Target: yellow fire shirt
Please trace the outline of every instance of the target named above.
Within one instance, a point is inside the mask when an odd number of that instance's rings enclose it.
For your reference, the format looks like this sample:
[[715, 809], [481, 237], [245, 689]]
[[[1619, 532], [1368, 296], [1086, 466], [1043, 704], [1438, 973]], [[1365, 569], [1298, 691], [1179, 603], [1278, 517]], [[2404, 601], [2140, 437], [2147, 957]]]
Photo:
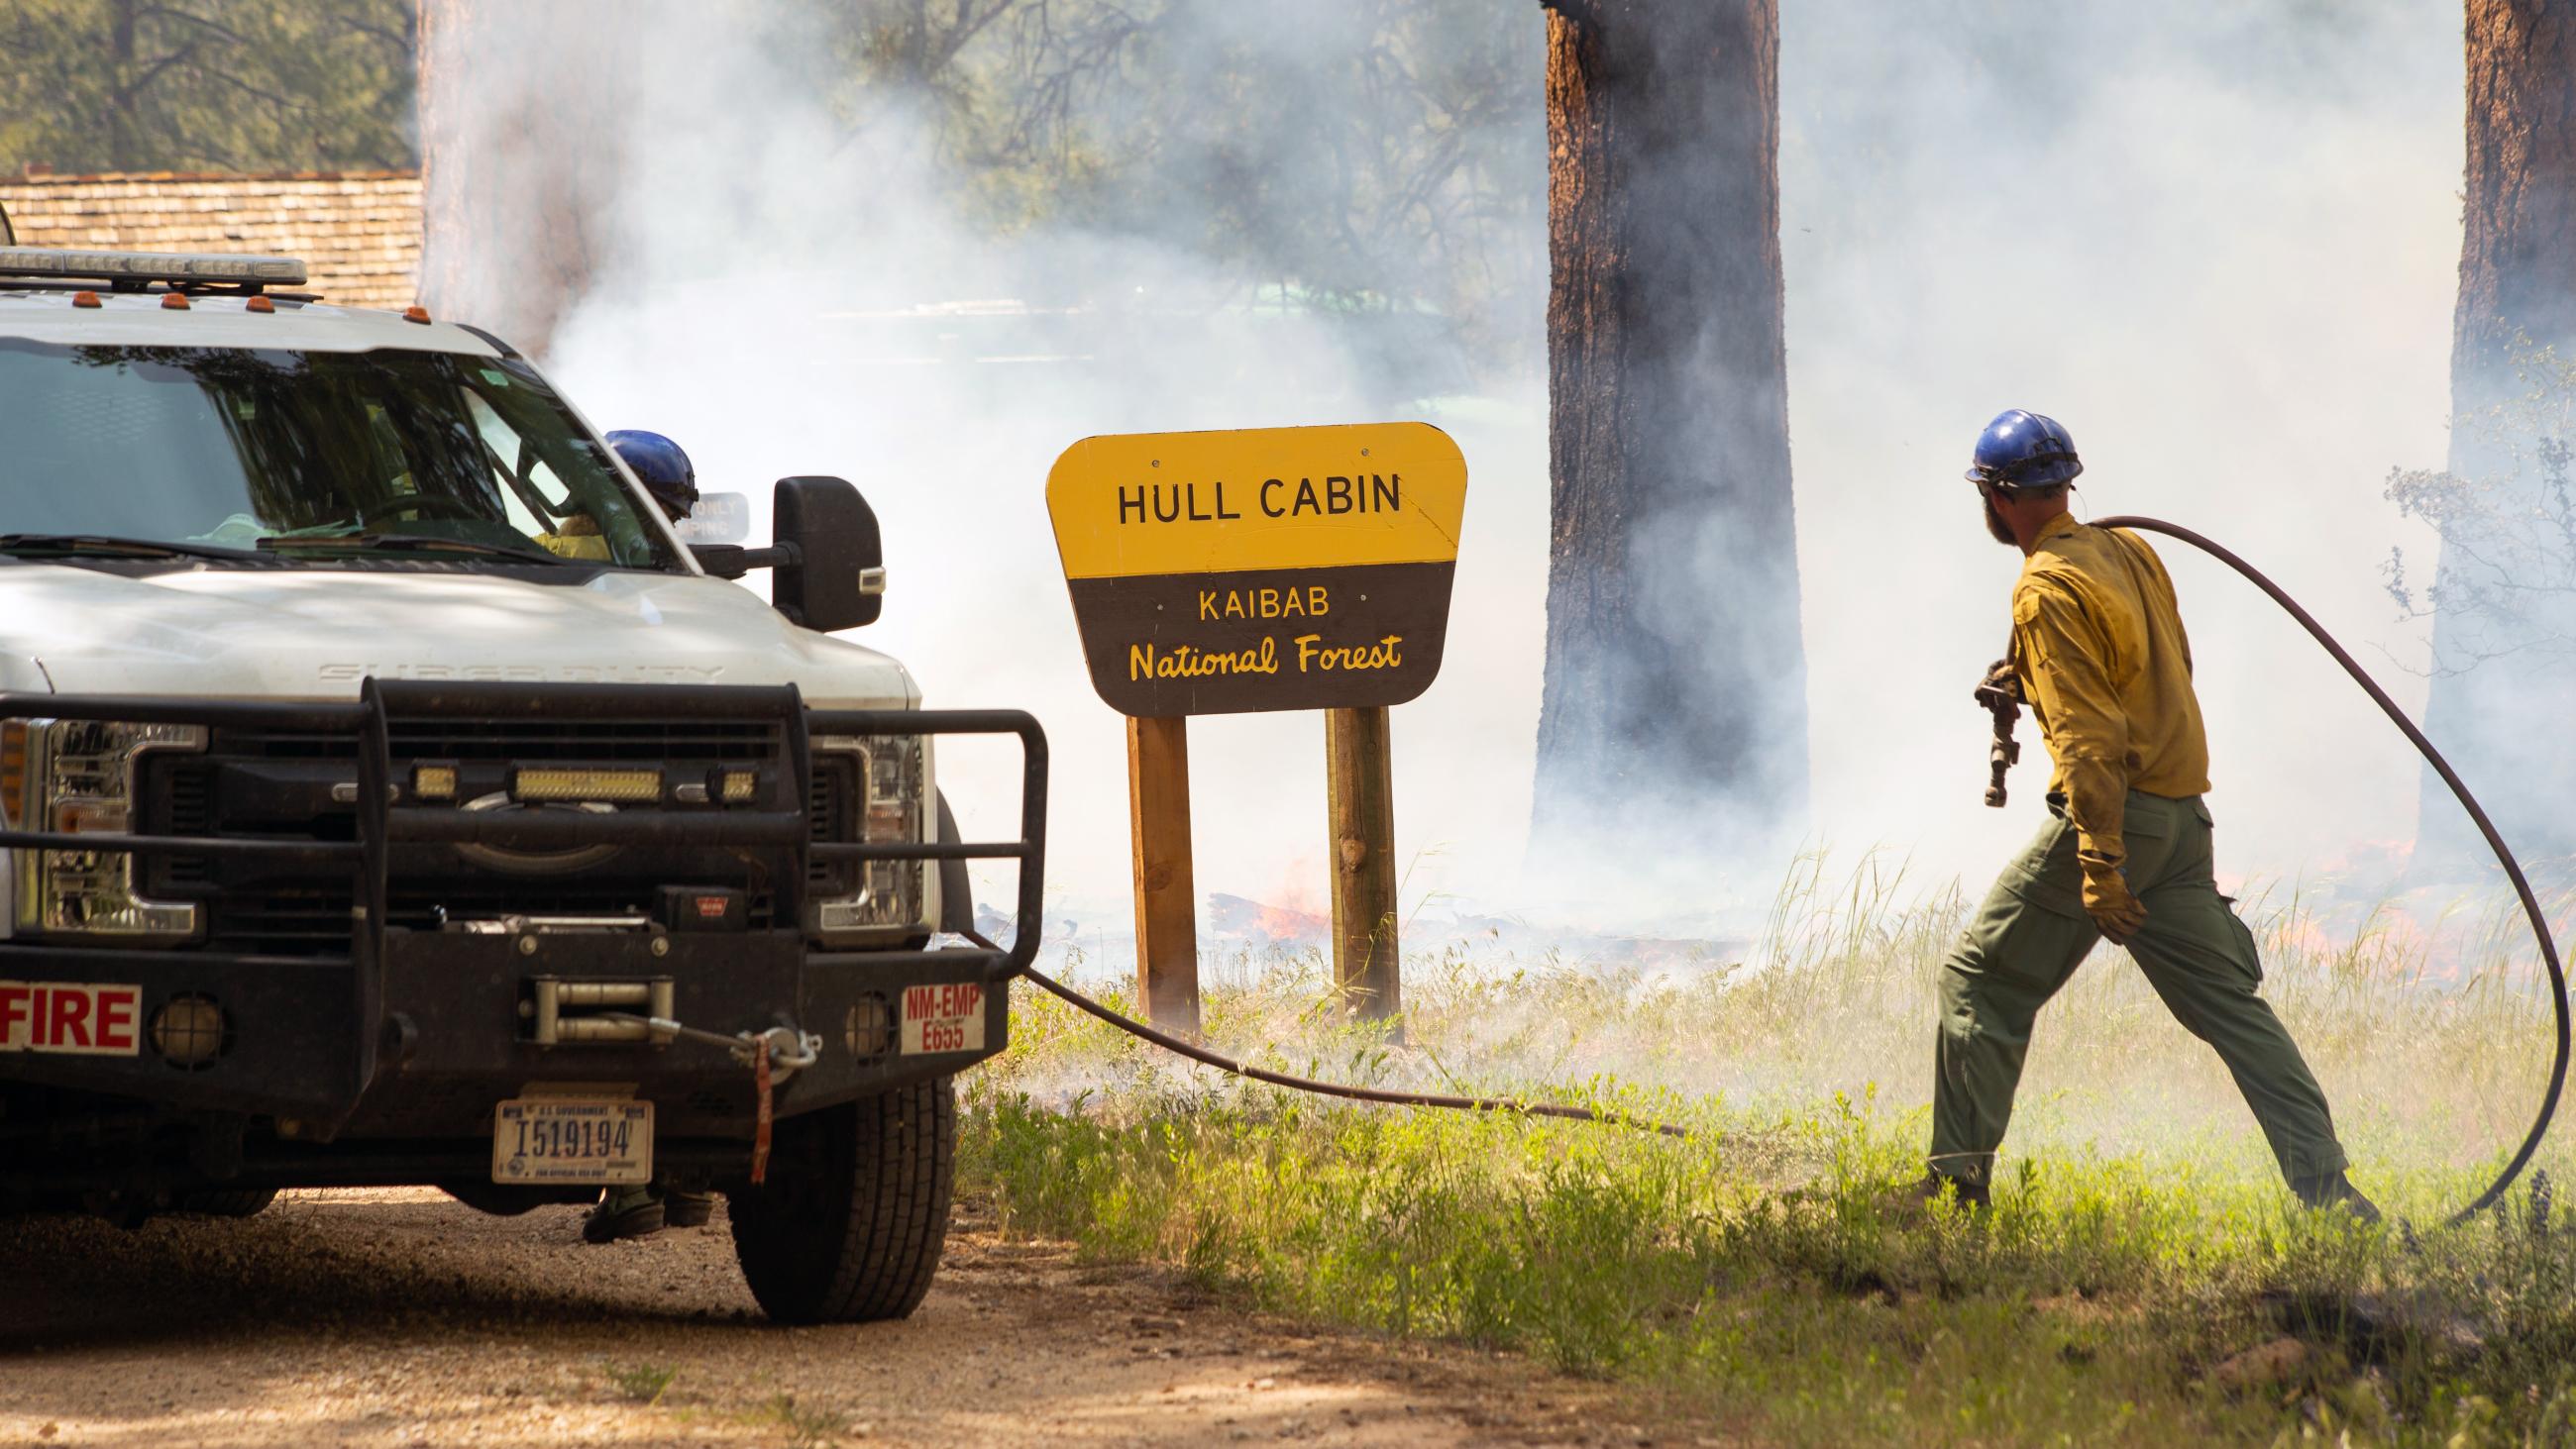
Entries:
[[578, 561], [609, 562], [613, 556], [596, 520], [586, 513], [576, 513], [563, 520], [559, 532], [539, 533], [535, 541], [555, 555]]
[[2013, 589], [2013, 658], [2025, 700], [2033, 706], [2055, 765], [2050, 788], [2065, 795], [2067, 816], [2078, 832], [2079, 855], [2089, 867], [2115, 867], [2126, 857], [2121, 837], [2128, 789], [2179, 800], [2209, 789], [2207, 740], [2191, 679], [2191, 655], [2172, 582], [2152, 548], [2131, 532], [2082, 525], [2069, 514], [2046, 524]]

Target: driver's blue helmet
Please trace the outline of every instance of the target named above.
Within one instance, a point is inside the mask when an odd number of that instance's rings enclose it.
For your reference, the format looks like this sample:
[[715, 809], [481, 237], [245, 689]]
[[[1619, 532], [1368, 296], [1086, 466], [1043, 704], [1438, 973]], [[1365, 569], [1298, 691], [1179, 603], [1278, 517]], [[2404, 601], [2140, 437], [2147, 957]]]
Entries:
[[658, 433], [636, 430], [618, 430], [606, 434], [607, 442], [673, 521], [687, 517], [700, 499], [692, 463], [678, 444]]
[[2007, 489], [2069, 483], [2084, 470], [2069, 433], [2056, 420], [2021, 409], [2011, 409], [1997, 415], [1977, 438], [1971, 465], [1964, 476], [1970, 481]]

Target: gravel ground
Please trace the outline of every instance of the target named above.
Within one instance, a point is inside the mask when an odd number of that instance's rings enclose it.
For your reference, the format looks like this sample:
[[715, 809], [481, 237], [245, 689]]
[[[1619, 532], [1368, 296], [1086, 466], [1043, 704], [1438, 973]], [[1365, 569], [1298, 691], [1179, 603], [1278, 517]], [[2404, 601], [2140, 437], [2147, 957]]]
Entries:
[[784, 1330], [761, 1321], [735, 1270], [726, 1221], [601, 1248], [578, 1243], [579, 1209], [550, 1207], [515, 1219], [488, 1218], [426, 1189], [294, 1192], [251, 1221], [158, 1218], [133, 1231], [85, 1218], [0, 1218], [0, 1444], [151, 1446], [689, 1444], [1194, 1444], [1283, 1440], [1352, 1445], [1720, 1443], [1602, 1385], [1553, 1378], [1523, 1361], [1458, 1348], [1395, 1344], [1249, 1315], [1207, 1301], [1163, 1271], [1079, 1265], [1063, 1245], [1005, 1240], [963, 1216], [933, 1293], [909, 1322]]

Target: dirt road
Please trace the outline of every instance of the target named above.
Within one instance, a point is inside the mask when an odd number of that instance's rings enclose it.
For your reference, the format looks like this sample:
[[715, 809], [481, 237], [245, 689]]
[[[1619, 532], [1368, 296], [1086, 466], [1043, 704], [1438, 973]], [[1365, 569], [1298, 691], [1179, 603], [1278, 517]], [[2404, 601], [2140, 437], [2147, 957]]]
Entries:
[[761, 1321], [735, 1271], [726, 1223], [601, 1248], [577, 1242], [578, 1209], [549, 1208], [513, 1220], [485, 1217], [428, 1190], [292, 1193], [253, 1220], [157, 1219], [132, 1232], [90, 1219], [0, 1219], [0, 1445], [391, 1446], [609, 1444], [1159, 1445], [1281, 1441], [1357, 1445], [1714, 1443], [1701, 1432], [1646, 1421], [1601, 1386], [1552, 1378], [1515, 1359], [1314, 1331], [1212, 1305], [1166, 1273], [1080, 1266], [1061, 1246], [1008, 1241], [962, 1216], [934, 1293], [908, 1323], [784, 1330]]

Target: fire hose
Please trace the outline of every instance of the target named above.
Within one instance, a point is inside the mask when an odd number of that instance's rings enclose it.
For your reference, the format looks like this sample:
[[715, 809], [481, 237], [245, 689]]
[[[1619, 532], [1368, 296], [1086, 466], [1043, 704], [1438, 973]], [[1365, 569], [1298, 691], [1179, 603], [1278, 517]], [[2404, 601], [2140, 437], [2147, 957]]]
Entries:
[[[1363, 1102], [1587, 1121], [1687, 1139], [1690, 1134], [1683, 1128], [1625, 1114], [1563, 1104], [1370, 1088], [1307, 1078], [1262, 1068], [1209, 1050], [1135, 1020], [1030, 967], [1020, 972], [1035, 984], [1073, 1006], [1110, 1025], [1175, 1054], [1237, 1076], [1306, 1093]], [[965, 939], [988, 951], [1002, 949], [972, 929], [959, 932]]]
[[[2562, 1095], [2570, 1058], [2570, 1008], [2565, 975], [2552, 932], [2518, 859], [2450, 763], [2399, 706], [2310, 613], [2268, 577], [2228, 549], [2189, 529], [2149, 517], [2117, 516], [2095, 521], [2095, 526], [2133, 528], [2164, 534], [2200, 549], [2243, 576], [2300, 624], [2410, 741], [2458, 799], [2507, 874], [2527, 918], [2550, 982], [2555, 1020], [2555, 1053], [2549, 1083], [2530, 1129], [2506, 1166], [2477, 1198], [2446, 1221], [2456, 1227], [2498, 1203], [2528, 1165], [2548, 1132]], [[1574, 1105], [1362, 1087], [1296, 1076], [1230, 1058], [1133, 1019], [1031, 968], [1021, 970], [1035, 985], [1101, 1021], [1170, 1052], [1236, 1076], [1301, 1092], [1361, 1102], [1586, 1121], [1688, 1138], [1688, 1132], [1675, 1125]], [[1996, 740], [1990, 758], [1989, 805], [2003, 804], [2005, 771], [2019, 758], [2010, 734], [2019, 701], [1990, 682], [1978, 690], [1978, 702], [1992, 711]], [[764, 1069], [776, 1044], [746, 1034], [735, 1040], [655, 1021], [655, 1028], [678, 1031], [757, 1056]], [[969, 928], [957, 933], [984, 950], [999, 952], [1000, 946]]]
[[[2164, 534], [2200, 549], [2246, 578], [2300, 624], [2409, 740], [2457, 798], [2507, 874], [2527, 918], [2550, 982], [2555, 1022], [2554, 1058], [2548, 1086], [2531, 1126], [2511, 1159], [2487, 1188], [2446, 1222], [2458, 1226], [2498, 1203], [2528, 1165], [2550, 1128], [2562, 1095], [2570, 1060], [2570, 1009], [2564, 968], [2546, 918], [2519, 862], [2473, 794], [2434, 744], [2341, 644], [2287, 592], [2232, 551], [2191, 530], [2150, 517], [2118, 516], [2097, 520], [2094, 526], [2134, 528]], [[1023, 972], [1039, 987], [1104, 1022], [1179, 1055], [1237, 1076], [1303, 1092], [1365, 1102], [1562, 1118], [1641, 1128], [1679, 1137], [1688, 1135], [1678, 1127], [1576, 1106], [1367, 1088], [1316, 1080], [1268, 1070], [1212, 1052], [1123, 1015], [1031, 968]], [[2005, 772], [2019, 756], [2011, 735], [2013, 704], [1982, 687], [1977, 698], [1993, 712], [1996, 738], [1987, 803], [2003, 804]], [[965, 937], [989, 951], [1000, 948], [970, 930]]]
[[[1688, 1132], [1677, 1126], [1574, 1105], [1367, 1088], [1293, 1076], [1229, 1058], [1132, 1019], [1029, 967], [1021, 970], [1031, 981], [1084, 1012], [1168, 1051], [1237, 1076], [1308, 1093], [1366, 1102], [1581, 1120], [1687, 1138]], [[772, 1083], [819, 1061], [820, 1038], [785, 1027], [728, 1035], [688, 1026], [675, 1020], [610, 1011], [601, 1018], [641, 1026], [661, 1038], [687, 1040], [727, 1050], [757, 1073], [761, 1140], [756, 1152], [753, 1181], [761, 1180], [760, 1161], [766, 1157]], [[1004, 949], [969, 927], [956, 933], [980, 948], [998, 953]]]
[[[2244, 577], [2302, 626], [2415, 747], [2456, 797], [2506, 873], [2527, 918], [2550, 983], [2555, 1019], [2555, 1054], [2549, 1082], [2535, 1118], [2516, 1152], [2489, 1186], [2445, 1224], [2457, 1226], [2496, 1204], [2528, 1165], [2549, 1130], [2561, 1098], [2570, 1062], [2570, 1010], [2567, 983], [2557, 947], [2539, 902], [2519, 862], [2476, 798], [2440, 751], [2398, 705], [2314, 617], [2277, 584], [2227, 548], [2194, 531], [2160, 520], [2136, 516], [2115, 516], [2091, 521], [2095, 527], [2122, 527], [2159, 533], [2196, 547]], [[2008, 740], [2009, 722], [2000, 711], [1995, 718], [1999, 741]], [[1996, 793], [2000, 793], [2001, 764], [1996, 765]]]
[[[2550, 982], [2555, 1021], [2555, 1052], [2549, 1083], [2533, 1123], [2509, 1162], [2476, 1199], [2446, 1221], [2456, 1227], [2498, 1203], [2529, 1164], [2553, 1122], [2569, 1068], [2571, 1037], [2567, 983], [2554, 937], [2521, 865], [2483, 809], [2449, 762], [2387, 693], [2305, 608], [2265, 575], [2231, 551], [2188, 528], [2145, 517], [2119, 516], [2096, 520], [2094, 526], [2134, 528], [2164, 534], [2198, 548], [2243, 576], [2298, 622], [2370, 698], [2428, 762], [2460, 802], [2507, 874], [2526, 916]], [[1677, 1137], [1689, 1135], [1678, 1127], [1577, 1106], [1368, 1088], [1316, 1080], [1263, 1069], [1210, 1051], [1126, 1016], [1031, 968], [1023, 973], [1039, 987], [1112, 1026], [1172, 1052], [1231, 1074], [1302, 1092], [1364, 1102], [1561, 1118], [1645, 1129]], [[1990, 758], [1989, 804], [2003, 803], [2005, 770], [2019, 757], [2011, 738], [2012, 704], [1981, 687], [1977, 699], [1994, 714], [1996, 742]], [[970, 930], [964, 936], [986, 950], [999, 950], [993, 942]]]

